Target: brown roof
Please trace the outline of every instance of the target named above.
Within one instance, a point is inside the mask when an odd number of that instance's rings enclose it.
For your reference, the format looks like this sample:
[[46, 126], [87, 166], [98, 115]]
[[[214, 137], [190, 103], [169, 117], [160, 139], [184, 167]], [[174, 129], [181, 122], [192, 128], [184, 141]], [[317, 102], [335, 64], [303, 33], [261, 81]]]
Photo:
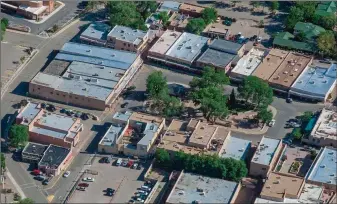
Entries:
[[289, 53], [285, 59], [270, 78], [269, 81], [270, 83], [287, 87], [290, 87], [297, 78], [311, 61], [312, 58], [310, 57], [305, 56], [298, 53]]
[[277, 173], [273, 172], [271, 173], [270, 173], [263, 187], [261, 194], [260, 193], [261, 198], [271, 197], [276, 198], [283, 198], [284, 196], [288, 198], [298, 198], [302, 189], [303, 184], [305, 179], [301, 178], [292, 176], [287, 176]]
[[288, 54], [290, 52], [286, 51], [277, 49], [272, 49], [269, 53], [263, 60], [261, 64], [256, 68], [252, 74], [252, 75], [260, 78], [264, 80], [268, 80], [275, 71], [280, 65]]
[[163, 122], [164, 118], [154, 116], [141, 113], [135, 112], [134, 111], [130, 117], [130, 120], [138, 121], [147, 123], [148, 122], [152, 122], [159, 126], [159, 125]]
[[201, 13], [204, 9], [205, 8], [201, 7], [198, 6], [185, 3], [184, 3], [180, 5], [179, 9], [182, 10], [187, 11], [191, 11], [197, 13]]
[[208, 124], [204, 122], [200, 122], [196, 127], [191, 136], [190, 137], [189, 142], [192, 143], [204, 146], [206, 148], [207, 145], [216, 132], [217, 131], [217, 127], [216, 126], [208, 125]]

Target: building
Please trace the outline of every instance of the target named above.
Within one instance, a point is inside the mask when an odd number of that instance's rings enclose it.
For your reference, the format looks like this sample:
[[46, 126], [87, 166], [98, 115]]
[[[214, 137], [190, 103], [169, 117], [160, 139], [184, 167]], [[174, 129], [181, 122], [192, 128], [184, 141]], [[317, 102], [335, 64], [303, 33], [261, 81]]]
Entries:
[[52, 144], [68, 148], [71, 148], [77, 145], [80, 139], [80, 132], [83, 131], [83, 124], [81, 123], [79, 118], [74, 118], [66, 116], [48, 112], [40, 107], [40, 104], [34, 103], [29, 102], [26, 106], [22, 108], [16, 118], [16, 124], [28, 126], [29, 136], [29, 141], [48, 145]]
[[171, 47], [176, 41], [180, 36], [183, 33], [171, 30], [166, 30], [153, 46], [152, 46], [148, 52], [148, 58], [159, 62], [164, 62], [165, 64], [165, 54]]
[[322, 33], [326, 32], [327, 31], [323, 28], [314, 24], [310, 23], [301, 22], [297, 22], [294, 28], [294, 35], [298, 35], [299, 33], [303, 33], [305, 36], [305, 40], [311, 42], [315, 42], [315, 39]]
[[264, 58], [263, 59], [261, 64], [255, 69], [251, 75], [254, 76], [255, 76], [263, 80], [268, 81], [269, 79], [281, 64], [289, 53], [290, 52], [282, 50], [276, 49], [271, 49], [267, 56]]
[[135, 112], [128, 112], [124, 113], [116, 113], [113, 118], [113, 123], [103, 137], [99, 143], [98, 148], [99, 152], [117, 154], [123, 154], [129, 156], [136, 156], [142, 158], [146, 158], [150, 156], [154, 153], [151, 149], [158, 136], [162, 129], [165, 123], [165, 119], [153, 116], [143, 114]]
[[206, 122], [202, 122], [198, 120], [192, 119], [189, 121], [184, 121], [173, 119], [166, 131], [164, 135], [160, 137], [160, 142], [157, 148], [165, 149], [170, 155], [174, 155], [174, 152], [178, 151], [182, 151], [189, 154], [199, 154], [203, 153], [210, 154], [215, 154], [219, 155], [223, 144], [227, 137], [230, 137], [230, 131], [222, 127], [207, 124]]
[[51, 75], [48, 73], [39, 72], [30, 82], [29, 87], [29, 95], [48, 100], [55, 101], [71, 105], [101, 110], [105, 110], [117, 97], [129, 82], [142, 64], [140, 57], [133, 53], [105, 48], [82, 44], [72, 43], [66, 43], [55, 57], [56, 60], [70, 63], [57, 63], [62, 65], [57, 73], [61, 75]]
[[236, 43], [229, 41], [218, 39], [214, 39], [211, 43], [206, 51], [200, 56], [196, 62], [196, 67], [200, 68], [201, 69], [206, 66], [211, 66], [219, 70], [224, 70], [222, 71], [228, 72], [230, 69], [235, 59], [240, 57], [244, 54], [244, 50], [245, 46], [241, 44]]
[[145, 24], [147, 28], [157, 30], [161, 29], [163, 27], [162, 22], [163, 21], [159, 19], [159, 13], [154, 13], [148, 17], [145, 21]]
[[225, 158], [232, 158], [237, 160], [241, 160], [245, 161], [249, 152], [251, 148], [251, 141], [246, 140], [234, 137], [227, 137], [222, 147], [222, 149], [220, 153], [220, 157]]
[[171, 12], [178, 12], [179, 10], [179, 6], [180, 8], [181, 3], [174, 1], [164, 1], [159, 7], [158, 11], [160, 12], [164, 11]]
[[212, 23], [208, 25], [207, 25], [203, 32], [202, 32], [204, 36], [214, 39], [222, 39], [226, 40], [228, 37], [229, 33], [228, 29], [225, 28], [222, 23]]
[[183, 32], [185, 29], [189, 21], [190, 17], [190, 16], [186, 14], [182, 14], [180, 13], [174, 12], [170, 17], [168, 21], [171, 23], [168, 25], [168, 29], [176, 31]]
[[293, 49], [291, 50], [301, 51], [309, 53], [316, 53], [318, 49], [316, 45], [313, 43], [296, 41], [294, 35], [288, 32], [282, 32], [278, 34], [277, 34], [274, 39], [273, 42], [273, 46], [276, 47], [287, 49]]
[[24, 16], [26, 18], [39, 21], [45, 15], [47, 15], [53, 12], [55, 7], [55, 1], [53, 0], [49, 0], [47, 1], [7, 1], [5, 2], [1, 1], [1, 7], [7, 9], [15, 11], [18, 15]]
[[49, 146], [36, 143], [28, 142], [28, 143], [22, 151], [21, 155], [22, 157], [22, 161], [30, 163], [34, 163], [36, 164], [40, 161], [43, 156], [43, 154], [47, 148]]
[[337, 15], [337, 6], [336, 2], [332, 1], [321, 1], [317, 6], [316, 8], [315, 15], [323, 16], [336, 15]]
[[294, 199], [298, 199], [302, 191], [302, 189], [305, 183], [303, 178], [297, 177], [296, 176], [284, 175], [279, 173], [271, 172], [265, 182], [262, 190], [260, 194], [260, 198], [270, 200], [281, 202], [284, 201], [284, 198]]
[[336, 97], [336, 85], [337, 69], [336, 64], [331, 64], [330, 68], [325, 68], [313, 66], [308, 66], [300, 75], [291, 87], [289, 93], [294, 96], [315, 101], [321, 101], [325, 102], [328, 101], [332, 102]]
[[196, 18], [201, 17], [202, 13], [202, 12], [204, 9], [204, 7], [202, 7], [186, 3], [182, 3], [179, 8], [179, 12], [183, 14], [191, 16]]
[[242, 81], [245, 77], [250, 76], [253, 72], [259, 65], [267, 54], [267, 50], [264, 50], [256, 48], [252, 48], [251, 50], [238, 61], [235, 67], [231, 70], [229, 75], [232, 80], [237, 81]]
[[104, 23], [102, 23], [96, 22], [98, 23], [91, 23], [88, 27], [88, 28], [83, 31], [80, 36], [80, 38], [81, 42], [98, 46], [107, 46], [107, 36], [111, 29], [112, 28], [108, 25]]
[[107, 43], [108, 47], [110, 47], [119, 50], [123, 50], [137, 53], [141, 53], [146, 46], [147, 46], [148, 36], [148, 32], [123, 26], [116, 25], [108, 34], [107, 38], [108, 42]]
[[202, 176], [197, 174], [190, 173], [186, 173], [182, 172], [179, 176], [175, 184], [166, 201], [166, 203], [170, 204], [181, 203], [234, 203], [239, 192], [241, 187], [238, 183], [221, 179], [214, 178]]
[[336, 166], [337, 160], [337, 150], [333, 148], [327, 147], [323, 147], [320, 151], [316, 157], [313, 164], [311, 166], [305, 178], [306, 179], [306, 183], [312, 184], [320, 186], [323, 186], [324, 188], [336, 191], [336, 186], [337, 178], [336, 174], [337, 170], [337, 164]]
[[323, 109], [319, 117], [316, 122], [316, 123], [311, 132], [308, 136], [304, 136], [301, 142], [321, 147], [330, 146], [337, 148], [337, 113], [334, 111]]
[[182, 68], [186, 68], [189, 69], [192, 65], [195, 60], [206, 46], [209, 42], [209, 38], [208, 38], [185, 32], [185, 33], [182, 34], [170, 48], [166, 53], [166, 63], [175, 66]]
[[47, 149], [45, 151], [43, 155], [43, 156], [38, 164], [38, 168], [47, 175], [57, 176], [58, 175], [64, 170], [68, 167], [72, 158], [72, 153], [71, 149], [53, 145], [49, 145]]
[[296, 80], [297, 78], [302, 72], [312, 61], [312, 57], [309, 57], [298, 53], [294, 53], [292, 52], [287, 55], [285, 59], [270, 78], [269, 81], [268, 79], [270, 85], [275, 91], [283, 93], [288, 93], [289, 90], [292, 85]]
[[264, 137], [263, 136], [251, 161], [250, 166], [249, 174], [252, 176], [260, 177], [264, 178], [268, 177], [268, 176], [270, 172], [276, 164], [278, 159], [278, 157], [281, 152], [282, 148], [282, 144], [281, 140]]

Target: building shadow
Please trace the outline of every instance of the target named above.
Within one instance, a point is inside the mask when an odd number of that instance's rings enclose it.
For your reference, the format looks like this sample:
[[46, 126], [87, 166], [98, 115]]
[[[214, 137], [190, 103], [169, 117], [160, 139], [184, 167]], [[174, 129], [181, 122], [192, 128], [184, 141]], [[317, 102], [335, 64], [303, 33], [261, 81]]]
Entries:
[[46, 62], [43, 66], [40, 71], [43, 72], [54, 59], [56, 55], [57, 55], [59, 51], [58, 50], [54, 50], [47, 56], [47, 60]]
[[97, 132], [95, 136], [91, 142], [86, 149], [86, 152], [90, 154], [91, 154], [95, 153], [98, 147], [98, 145], [100, 141], [104, 135], [106, 131], [107, 131], [111, 124], [112, 123], [105, 123], [102, 125], [93, 125], [91, 129], [91, 131]]
[[29, 82], [23, 82], [25, 81], [21, 82], [20, 83], [11, 93], [17, 95], [23, 96], [27, 96], [28, 94]]

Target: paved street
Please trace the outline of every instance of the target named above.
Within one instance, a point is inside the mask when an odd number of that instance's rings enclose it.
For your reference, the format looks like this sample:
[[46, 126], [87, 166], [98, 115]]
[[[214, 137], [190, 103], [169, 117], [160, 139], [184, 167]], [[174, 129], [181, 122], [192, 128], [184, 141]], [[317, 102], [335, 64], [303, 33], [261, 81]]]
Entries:
[[14, 22], [16, 24], [25, 25], [30, 27], [31, 29], [31, 33], [33, 34], [37, 34], [51, 27], [59, 22], [64, 21], [66, 20], [68, 16], [75, 14], [73, 13], [79, 8], [77, 8], [79, 1], [75, 0], [77, 1], [61, 1], [66, 4], [65, 5], [61, 10], [56, 13], [47, 20], [44, 22], [40, 24], [35, 24], [28, 21], [19, 16], [14, 16], [1, 12], [0, 15], [1, 18], [6, 18], [10, 21]]

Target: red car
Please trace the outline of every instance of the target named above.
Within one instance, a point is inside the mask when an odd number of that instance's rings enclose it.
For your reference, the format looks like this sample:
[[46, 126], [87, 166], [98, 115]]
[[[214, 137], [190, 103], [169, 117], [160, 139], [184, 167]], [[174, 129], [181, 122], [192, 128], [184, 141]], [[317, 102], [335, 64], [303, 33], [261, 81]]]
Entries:
[[41, 175], [42, 175], [42, 172], [38, 169], [34, 169], [32, 172], [32, 174], [36, 176]]
[[90, 185], [87, 183], [81, 183], [77, 185], [80, 187], [88, 187]]
[[134, 161], [130, 161], [127, 163], [127, 167], [131, 167], [133, 165]]

